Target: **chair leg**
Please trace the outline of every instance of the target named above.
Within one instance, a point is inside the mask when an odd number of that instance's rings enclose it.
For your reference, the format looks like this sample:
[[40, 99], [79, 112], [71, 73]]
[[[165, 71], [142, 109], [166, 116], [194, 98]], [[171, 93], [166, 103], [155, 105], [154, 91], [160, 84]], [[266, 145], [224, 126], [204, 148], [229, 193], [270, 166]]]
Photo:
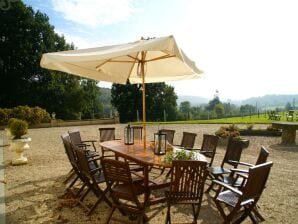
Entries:
[[212, 190], [214, 185], [212, 181], [209, 186], [205, 192], [205, 193], [209, 193], [210, 191], [211, 190]]
[[198, 204], [197, 206], [194, 204], [192, 204], [193, 214], [193, 219], [194, 217], [193, 223], [197, 223], [198, 215], [199, 215], [200, 207]]
[[73, 169], [72, 168], [69, 172], [67, 177], [63, 182], [65, 185], [75, 174], [75, 173]]
[[171, 206], [172, 205], [168, 204], [167, 209], [166, 219], [165, 224], [171, 224], [171, 220], [170, 211]]
[[258, 223], [256, 219], [255, 219], [251, 213], [250, 208], [252, 207], [248, 206], [250, 207], [245, 207], [244, 209], [244, 213], [240, 216], [241, 217], [234, 222], [236, 224], [241, 224], [247, 217], [248, 216], [250, 217], [253, 223], [253, 224], [257, 224]]
[[115, 207], [113, 206], [111, 211], [108, 217], [107, 224], [109, 224], [112, 217], [114, 210], [115, 212]]
[[84, 189], [86, 185], [84, 182], [83, 184], [76, 194], [75, 196], [78, 197]]
[[96, 202], [89, 211], [88, 210], [87, 216], [91, 215], [94, 210], [103, 199], [111, 208], [112, 206], [112, 205], [108, 198], [105, 196], [107, 195], [105, 195], [108, 189], [104, 190], [106, 191], [101, 192], [101, 195]]
[[82, 204], [82, 202], [89, 192], [90, 192], [90, 188], [88, 188], [84, 194], [79, 198], [77, 203], [76, 204], [76, 205], [81, 204]]
[[67, 186], [66, 190], [70, 189], [76, 182], [79, 178], [78, 176]]
[[167, 179], [170, 175], [171, 173], [171, 171], [170, 169], [166, 175]]
[[264, 217], [262, 216], [258, 210], [258, 206], [256, 204], [252, 210], [252, 212], [256, 217], [258, 219], [262, 222], [265, 221]]

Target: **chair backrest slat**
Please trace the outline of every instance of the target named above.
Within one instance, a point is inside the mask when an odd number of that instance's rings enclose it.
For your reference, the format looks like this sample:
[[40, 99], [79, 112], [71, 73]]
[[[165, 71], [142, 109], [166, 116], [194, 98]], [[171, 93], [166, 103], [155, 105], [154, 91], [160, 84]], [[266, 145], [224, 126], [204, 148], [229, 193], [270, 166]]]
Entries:
[[172, 170], [171, 179], [170, 192], [183, 192], [180, 197], [185, 197], [185, 199], [191, 199], [195, 200], [201, 198], [202, 196], [204, 185], [206, 178], [206, 174], [207, 163], [203, 161], [187, 160], [174, 160], [172, 163]]
[[259, 154], [258, 158], [256, 162], [256, 166], [257, 165], [267, 162], [267, 157], [268, 159], [269, 154], [268, 150], [263, 146], [261, 146], [261, 150]]
[[100, 138], [100, 142], [108, 141], [113, 140], [115, 140], [115, 129], [114, 127], [110, 127], [108, 128], [99, 128]]
[[76, 129], [77, 130], [72, 130], [68, 132], [70, 139], [72, 144], [76, 145], [81, 143], [82, 141], [80, 133], [80, 131]]
[[117, 160], [109, 159], [103, 159], [102, 162], [102, 164], [104, 172], [105, 173], [107, 174], [106, 179], [106, 181], [110, 182], [114, 183], [113, 182], [117, 181], [125, 184], [129, 184], [132, 183], [132, 182], [129, 165], [127, 162]]
[[75, 154], [73, 150], [72, 149], [70, 138], [70, 137], [66, 132], [65, 134], [61, 134], [63, 135], [61, 136], [65, 150], [65, 151], [72, 166], [77, 169], [76, 155]]
[[230, 138], [227, 146], [225, 155], [221, 165], [221, 167], [223, 167], [225, 163], [232, 165], [234, 165], [235, 164], [230, 162], [230, 161], [234, 161], [239, 162], [241, 157], [242, 152], [244, 147], [243, 143], [241, 141], [235, 140], [231, 138]]
[[215, 135], [204, 134], [203, 136], [203, 140], [201, 148], [201, 151], [203, 151], [205, 156], [209, 158], [210, 158], [209, 166], [213, 166], [212, 165], [216, 151], [219, 139], [219, 137]]
[[175, 134], [175, 130], [165, 129], [161, 129], [160, 131], [165, 134], [166, 134], [167, 141], [171, 144], [173, 144], [174, 134]]
[[181, 144], [180, 146], [186, 148], [193, 148], [194, 146], [195, 141], [197, 134], [195, 133], [187, 132], [183, 132], [183, 134]]
[[249, 168], [249, 172], [247, 181], [243, 190], [243, 194], [242, 201], [244, 201], [248, 199], [253, 199], [258, 200], [258, 199], [261, 195], [265, 187], [270, 171], [271, 168], [273, 164], [272, 162], [267, 162], [262, 164], [254, 166]]
[[93, 176], [91, 175], [90, 170], [89, 163], [85, 152], [74, 145], [72, 145], [77, 156], [78, 164], [79, 164], [80, 172], [87, 178], [91, 181], [93, 180]]

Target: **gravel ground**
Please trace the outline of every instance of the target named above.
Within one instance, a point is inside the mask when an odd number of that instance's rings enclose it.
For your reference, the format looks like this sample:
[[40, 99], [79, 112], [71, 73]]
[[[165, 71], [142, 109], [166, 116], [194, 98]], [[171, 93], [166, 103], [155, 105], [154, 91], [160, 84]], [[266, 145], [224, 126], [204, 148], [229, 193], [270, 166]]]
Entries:
[[[100, 204], [91, 216], [87, 217], [81, 206], [72, 207], [73, 204], [71, 200], [66, 200], [64, 192], [66, 186], [62, 183], [70, 169], [70, 165], [65, 153], [60, 136], [63, 133], [73, 129], [80, 129], [83, 139], [98, 139], [98, 127], [116, 127], [116, 138], [123, 138], [123, 131], [124, 125], [118, 124], [116, 125], [98, 125], [74, 127], [47, 128], [41, 129], [30, 129], [28, 134], [32, 139], [29, 149], [25, 153], [29, 161], [28, 165], [16, 166], [10, 165], [14, 154], [7, 146], [4, 150], [5, 184], [6, 223], [89, 223], [105, 223], [109, 209], [104, 203]], [[270, 153], [269, 160], [274, 162], [267, 186], [259, 202], [260, 210], [266, 220], [265, 223], [298, 223], [297, 182], [298, 172], [297, 168], [298, 152], [298, 147], [279, 147], [280, 137], [247, 137], [250, 141], [249, 148], [245, 149], [242, 156], [242, 161], [255, 163], [261, 144], [269, 149]], [[197, 133], [196, 146], [200, 147], [204, 133], [214, 133], [221, 125], [184, 125], [162, 125], [158, 128], [167, 128], [176, 130], [174, 141], [175, 145], [180, 143], [183, 131], [188, 131]], [[213, 202], [209, 196], [205, 193], [198, 222], [201, 223], [222, 223], [223, 221]], [[152, 218], [149, 223], [164, 223], [165, 217], [165, 204], [160, 204], [147, 209], [148, 216]], [[184, 221], [189, 220], [191, 209], [187, 207], [177, 207], [171, 212], [175, 221]], [[220, 165], [224, 154], [224, 148], [219, 146], [215, 158], [214, 165]], [[148, 140], [153, 140], [153, 133], [158, 129], [157, 125], [148, 125], [147, 130]], [[93, 203], [94, 198], [91, 193], [86, 201], [88, 205]], [[261, 125], [255, 125], [254, 128], [265, 127]], [[251, 223], [249, 219], [243, 223]], [[115, 215], [119, 215], [117, 211]]]

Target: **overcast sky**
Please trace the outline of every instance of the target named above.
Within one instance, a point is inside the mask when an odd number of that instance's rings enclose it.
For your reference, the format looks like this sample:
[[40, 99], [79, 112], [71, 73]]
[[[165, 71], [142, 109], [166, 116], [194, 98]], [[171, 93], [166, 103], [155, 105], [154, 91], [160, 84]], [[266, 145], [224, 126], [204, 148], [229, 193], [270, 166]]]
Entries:
[[[221, 99], [242, 99], [269, 94], [298, 94], [298, 0], [292, 0], [141, 0], [24, 0], [25, 4], [32, 6], [35, 10], [39, 10], [49, 16], [51, 24], [55, 26], [55, 31], [64, 35], [68, 43], [73, 42], [76, 47], [84, 48], [131, 42], [144, 37], [154, 37], [174, 35], [178, 44], [191, 59], [196, 63], [197, 67], [204, 71], [204, 77], [197, 80], [173, 82], [167, 84], [174, 86], [177, 95], [192, 95], [212, 98], [217, 89]], [[100, 86], [110, 86], [110, 84], [100, 82]]]

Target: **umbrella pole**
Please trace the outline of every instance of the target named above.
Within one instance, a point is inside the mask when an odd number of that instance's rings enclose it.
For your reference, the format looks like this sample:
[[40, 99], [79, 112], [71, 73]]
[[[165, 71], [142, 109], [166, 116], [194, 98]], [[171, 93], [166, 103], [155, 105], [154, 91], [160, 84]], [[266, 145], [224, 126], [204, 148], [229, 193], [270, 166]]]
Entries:
[[141, 69], [142, 83], [142, 99], [143, 115], [143, 122], [144, 136], [143, 141], [144, 149], [146, 149], [146, 107], [145, 90], [145, 68], [144, 70], [145, 62], [145, 53], [146, 52], [142, 51]]

